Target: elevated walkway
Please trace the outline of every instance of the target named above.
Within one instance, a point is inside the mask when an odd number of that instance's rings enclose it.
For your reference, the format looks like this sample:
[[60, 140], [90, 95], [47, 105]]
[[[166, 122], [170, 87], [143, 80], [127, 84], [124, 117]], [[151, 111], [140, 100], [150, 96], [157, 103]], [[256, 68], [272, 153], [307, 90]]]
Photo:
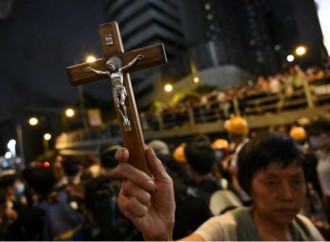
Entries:
[[[262, 129], [270, 126], [287, 125], [291, 124], [301, 118], [308, 118], [312, 119], [318, 116], [324, 116], [330, 112], [330, 78], [311, 83], [306, 88], [302, 88], [295, 91], [293, 96], [287, 97], [280, 95], [260, 93], [244, 98], [244, 110], [239, 105], [240, 100], [235, 99], [230, 102], [231, 109], [230, 112], [237, 115], [243, 114], [250, 126], [251, 130]], [[219, 136], [225, 132], [224, 125], [226, 118], [218, 102], [213, 102], [206, 105], [184, 106], [180, 106], [157, 113], [140, 113], [140, 120], [146, 143], [152, 139], [175, 140], [180, 140], [198, 133], [202, 133], [215, 135], [219, 134]], [[116, 123], [109, 123], [97, 128], [91, 128], [87, 130], [79, 130], [68, 133], [64, 133], [57, 138], [55, 147], [62, 155], [74, 155], [97, 154], [101, 146], [112, 144], [121, 144], [121, 140], [120, 129]]]

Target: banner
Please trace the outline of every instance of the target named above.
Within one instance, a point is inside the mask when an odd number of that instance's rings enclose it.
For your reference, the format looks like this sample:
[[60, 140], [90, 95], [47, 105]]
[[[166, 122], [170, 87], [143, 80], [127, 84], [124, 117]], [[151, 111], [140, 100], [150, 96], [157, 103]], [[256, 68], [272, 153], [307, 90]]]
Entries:
[[88, 109], [87, 112], [89, 125], [93, 127], [97, 126], [101, 126], [102, 124], [102, 119], [101, 114], [99, 109]]

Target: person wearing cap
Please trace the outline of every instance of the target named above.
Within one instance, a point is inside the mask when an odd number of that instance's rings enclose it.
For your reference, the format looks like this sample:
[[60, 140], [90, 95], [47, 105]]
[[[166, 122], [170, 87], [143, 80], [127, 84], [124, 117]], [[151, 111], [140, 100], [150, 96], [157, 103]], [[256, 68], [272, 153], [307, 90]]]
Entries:
[[186, 144], [187, 143], [183, 143], [180, 145], [174, 150], [173, 155], [174, 159], [179, 163], [185, 164], [187, 161], [185, 156], [184, 151]]
[[303, 152], [303, 153], [307, 153], [309, 149], [309, 145], [307, 141], [307, 133], [304, 127], [299, 126], [296, 126], [292, 127], [289, 133], [290, 137], [297, 141]]
[[220, 139], [216, 139], [212, 144], [212, 147], [215, 152], [215, 154], [216, 160], [214, 169], [215, 175], [219, 179], [223, 177], [223, 166], [222, 162], [226, 159], [229, 153], [229, 143], [226, 139], [218, 138]]
[[245, 144], [249, 141], [248, 137], [249, 131], [249, 127], [247, 121], [243, 117], [237, 116], [233, 116], [225, 122], [225, 128], [228, 134], [228, 136], [232, 142], [230, 145], [230, 153], [231, 153], [223, 163], [225, 171], [227, 171], [230, 175], [232, 185], [235, 190], [239, 195], [243, 203], [247, 205], [251, 203], [251, 199], [241, 187], [238, 181], [237, 176], [237, 156], [239, 152]]
[[187, 161], [184, 150], [185, 150], [187, 144], [184, 142], [175, 148], [172, 154], [173, 160], [175, 162], [171, 162], [168, 166], [168, 168], [177, 173], [183, 183], [188, 186], [192, 184], [193, 182], [193, 178], [191, 173], [189, 170]]
[[[306, 195], [306, 188], [302, 163], [304, 159], [301, 152], [293, 140], [276, 133], [272, 133], [265, 136], [252, 139], [243, 147], [238, 156], [238, 177], [245, 190], [253, 197], [253, 203], [248, 207], [235, 209], [219, 216], [215, 216], [208, 220], [190, 235], [182, 239], [188, 241], [259, 241], [263, 240], [278, 241], [300, 241], [325, 240], [308, 218], [298, 214]], [[119, 208], [135, 225], [142, 233], [145, 240], [159, 240], [168, 241], [172, 240], [172, 234], [175, 221], [175, 207], [173, 187], [173, 182], [151, 148], [145, 151], [152, 175], [151, 177], [145, 173], [135, 168], [128, 163], [129, 151], [124, 148], [117, 150], [116, 157], [120, 163], [116, 173], [124, 179], [118, 200]]]
[[236, 153], [237, 154], [242, 147], [248, 140], [249, 127], [247, 121], [243, 118], [239, 116], [234, 116], [227, 120], [226, 120], [225, 124], [225, 128], [228, 134], [228, 136], [231, 140], [230, 148], [232, 153]]
[[216, 140], [212, 143], [212, 147], [215, 152], [216, 162], [215, 160], [214, 173], [215, 177], [222, 183], [222, 187], [226, 190], [229, 186], [230, 176], [226, 170], [225, 171], [223, 162], [226, 161], [227, 157], [229, 154], [229, 150], [230, 150], [229, 146], [229, 142], [225, 139], [220, 138]]

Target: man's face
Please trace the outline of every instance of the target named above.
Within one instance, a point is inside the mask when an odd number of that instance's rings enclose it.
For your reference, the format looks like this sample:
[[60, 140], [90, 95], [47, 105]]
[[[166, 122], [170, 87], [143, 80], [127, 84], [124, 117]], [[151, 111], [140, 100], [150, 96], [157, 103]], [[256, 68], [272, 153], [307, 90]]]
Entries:
[[251, 191], [253, 199], [253, 209], [261, 216], [265, 217], [271, 221], [276, 223], [288, 225], [300, 210], [305, 198], [306, 192], [305, 180], [302, 168], [297, 165], [298, 164], [293, 163], [288, 166], [283, 168], [279, 162], [274, 162], [269, 164], [267, 168], [259, 171], [254, 175], [251, 186]]

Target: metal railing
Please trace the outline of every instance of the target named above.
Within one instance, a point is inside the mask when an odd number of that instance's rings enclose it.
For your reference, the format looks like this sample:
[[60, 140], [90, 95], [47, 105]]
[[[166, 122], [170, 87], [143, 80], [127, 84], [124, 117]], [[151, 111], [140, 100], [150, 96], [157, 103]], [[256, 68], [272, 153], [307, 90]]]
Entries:
[[[292, 95], [288, 96], [284, 94], [274, 94], [263, 92], [253, 94], [242, 99], [233, 99], [224, 103], [214, 101], [206, 104], [190, 105], [179, 105], [175, 107], [166, 109], [160, 112], [155, 113], [149, 112], [141, 113], [140, 118], [141, 126], [144, 133], [162, 131], [162, 132], [180, 128], [191, 128], [200, 125], [219, 121], [223, 121], [229, 118], [230, 114], [248, 116], [256, 116], [271, 113], [275, 114], [284, 111], [296, 110], [310, 108], [314, 106], [320, 106], [330, 104], [330, 77], [311, 82], [306, 86], [299, 89], [295, 89]], [[59, 150], [65, 144], [76, 144], [80, 142], [97, 140], [102, 141], [116, 140], [120, 139], [120, 130], [118, 126], [115, 122], [105, 124], [101, 127], [75, 131], [63, 134], [57, 138], [56, 146]]]

